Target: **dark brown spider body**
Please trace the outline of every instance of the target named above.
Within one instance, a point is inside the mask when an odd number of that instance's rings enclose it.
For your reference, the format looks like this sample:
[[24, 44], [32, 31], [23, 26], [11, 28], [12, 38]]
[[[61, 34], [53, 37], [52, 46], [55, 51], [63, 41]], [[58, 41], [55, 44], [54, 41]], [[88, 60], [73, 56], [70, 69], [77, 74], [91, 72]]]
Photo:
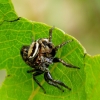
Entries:
[[50, 43], [48, 39], [41, 39], [37, 40], [36, 42], [34, 42], [29, 46], [23, 46], [21, 52], [22, 57], [24, 61], [27, 61], [25, 62], [33, 68], [36, 68], [37, 67], [41, 69], [41, 67], [45, 67], [50, 65], [48, 64], [51, 64], [53, 60], [53, 56], [54, 57], [56, 53], [54, 49], [55, 49], [53, 44]]
[[34, 72], [33, 74], [33, 78], [39, 86], [43, 89], [44, 93], [46, 93], [45, 89], [44, 89], [36, 78], [36, 76], [37, 76], [44, 73], [44, 78], [47, 83], [54, 86], [63, 91], [65, 91], [59, 86], [62, 86], [70, 90], [72, 90], [62, 82], [58, 81], [53, 79], [48, 68], [50, 64], [59, 62], [66, 66], [66, 67], [75, 68], [79, 69], [79, 67], [74, 66], [70, 64], [68, 64], [61, 59], [56, 57], [55, 57], [57, 50], [66, 44], [72, 41], [72, 40], [67, 41], [57, 46], [54, 46], [52, 42], [52, 32], [53, 28], [52, 27], [49, 31], [49, 36], [48, 40], [47, 38], [40, 39], [34, 42], [31, 42], [33, 43], [29, 46], [23, 46], [20, 52], [23, 59], [31, 68], [32, 66], [32, 70], [26, 71], [29, 73]]

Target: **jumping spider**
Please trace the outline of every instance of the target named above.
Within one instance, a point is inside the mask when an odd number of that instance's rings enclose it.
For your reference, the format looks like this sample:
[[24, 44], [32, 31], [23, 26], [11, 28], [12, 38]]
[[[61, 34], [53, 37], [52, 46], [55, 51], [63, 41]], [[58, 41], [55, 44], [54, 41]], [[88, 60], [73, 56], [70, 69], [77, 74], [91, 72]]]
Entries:
[[48, 68], [50, 64], [59, 62], [66, 66], [67, 67], [80, 69], [80, 68], [73, 65], [67, 63], [61, 59], [56, 57], [55, 56], [59, 48], [63, 47], [66, 44], [74, 40], [69, 40], [57, 46], [54, 46], [53, 42], [52, 44], [52, 31], [54, 28], [53, 26], [49, 31], [49, 38], [45, 38], [39, 39], [33, 42], [32, 43], [29, 47], [29, 45], [27, 46], [23, 46], [20, 51], [22, 58], [31, 68], [32, 66], [32, 70], [28, 70], [27, 73], [33, 73], [33, 78], [37, 84], [41, 87], [45, 94], [46, 92], [45, 90], [36, 78], [36, 76], [41, 75], [39, 74], [44, 74], [44, 78], [47, 83], [56, 87], [62, 91], [65, 91], [59, 86], [62, 86], [70, 90], [72, 89], [70, 88], [62, 82], [57, 80], [54, 80], [52, 77]]

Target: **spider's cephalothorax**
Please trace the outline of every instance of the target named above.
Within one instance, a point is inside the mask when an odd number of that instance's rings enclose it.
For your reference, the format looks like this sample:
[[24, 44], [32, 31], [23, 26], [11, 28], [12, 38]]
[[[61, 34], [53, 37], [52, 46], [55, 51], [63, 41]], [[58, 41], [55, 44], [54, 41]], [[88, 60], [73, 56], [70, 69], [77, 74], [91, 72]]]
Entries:
[[32, 71], [33, 75], [33, 78], [39, 86], [43, 89], [44, 93], [46, 93], [45, 89], [44, 89], [36, 78], [36, 76], [41, 75], [39, 74], [44, 74], [44, 78], [47, 83], [54, 86], [63, 91], [65, 91], [59, 86], [62, 86], [70, 90], [72, 90], [62, 82], [57, 80], [55, 80], [53, 79], [48, 68], [50, 64], [59, 62], [66, 66], [66, 67], [75, 68], [79, 69], [79, 67], [74, 66], [63, 61], [62, 59], [55, 57], [55, 55], [58, 49], [65, 45], [66, 44], [72, 41], [73, 40], [71, 40], [64, 42], [61, 44], [57, 46], [54, 46], [52, 42], [52, 32], [53, 28], [52, 27], [49, 31], [49, 38], [43, 38], [38, 40], [34, 42], [31, 42], [33, 43], [29, 46], [23, 46], [20, 52], [23, 59], [29, 66], [33, 68], [33, 69], [26, 72], [31, 73]]

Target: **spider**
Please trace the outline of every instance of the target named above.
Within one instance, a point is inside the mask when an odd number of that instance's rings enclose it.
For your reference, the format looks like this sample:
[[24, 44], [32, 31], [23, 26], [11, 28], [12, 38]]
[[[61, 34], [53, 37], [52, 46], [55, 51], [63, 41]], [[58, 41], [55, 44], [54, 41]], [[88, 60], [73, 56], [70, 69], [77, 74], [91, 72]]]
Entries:
[[21, 57], [22, 55], [22, 58], [26, 63], [27, 64], [31, 67], [32, 67], [32, 70], [28, 70], [27, 73], [32, 73], [34, 81], [37, 83], [44, 92], [45, 94], [46, 92], [45, 90], [36, 78], [36, 76], [43, 74], [44, 74], [44, 78], [47, 83], [56, 87], [62, 91], [64, 92], [64, 91], [61, 87], [61, 86], [66, 88], [70, 90], [72, 89], [70, 88], [62, 82], [58, 80], [54, 80], [52, 77], [48, 67], [49, 67], [50, 64], [60, 62], [58, 63], [62, 63], [64, 66], [72, 68], [80, 69], [79, 67], [69, 64], [61, 59], [57, 57], [55, 57], [56, 54], [59, 48], [63, 47], [64, 45], [74, 40], [68, 40], [64, 42], [59, 45], [55, 46], [54, 45], [52, 42], [52, 32], [54, 28], [53, 26], [50, 30], [49, 28], [49, 38], [41, 38], [35, 41], [33, 41], [31, 45], [27, 45], [23, 46], [22, 47], [20, 51]]

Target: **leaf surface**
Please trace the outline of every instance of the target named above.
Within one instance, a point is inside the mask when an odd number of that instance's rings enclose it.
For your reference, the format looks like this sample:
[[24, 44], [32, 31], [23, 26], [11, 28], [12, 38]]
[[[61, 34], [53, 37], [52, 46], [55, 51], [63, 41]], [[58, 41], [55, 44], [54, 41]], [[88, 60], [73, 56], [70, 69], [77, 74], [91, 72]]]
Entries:
[[85, 70], [87, 74], [86, 81], [86, 86], [87, 100], [100, 100], [99, 98], [100, 92], [100, 83], [99, 85], [100, 81], [100, 56], [99, 55], [92, 57], [90, 55], [86, 55], [86, 57], [85, 61], [87, 61], [85, 63], [86, 67], [85, 65]]
[[[66, 91], [63, 92], [52, 86], [48, 84], [44, 81], [44, 76], [42, 75], [38, 76], [37, 78], [45, 89], [46, 90], [46, 94], [44, 94], [41, 88], [36, 84], [32, 78], [32, 74], [27, 73], [27, 70], [31, 69], [22, 59], [20, 54], [20, 50], [23, 45], [29, 45], [31, 44], [33, 40], [32, 39], [36, 40], [40, 38], [48, 38], [49, 34], [49, 29], [53, 26], [49, 26], [43, 23], [35, 22], [30, 21], [24, 18], [22, 18], [18, 19], [18, 17], [14, 10], [14, 8], [10, 0], [0, 0], [0, 51], [0, 70], [4, 69], [5, 71], [6, 69], [6, 74], [7, 74], [0, 88], [0, 100], [41, 100], [39, 99], [46, 100], [56, 100], [54, 99], [61, 100], [87, 100], [87, 98], [90, 98], [91, 92], [89, 87], [88, 89], [89, 83], [90, 82], [88, 79], [90, 74], [87, 72], [91, 71], [88, 66], [92, 66], [93, 63], [91, 63], [92, 59], [95, 63], [96, 67], [99, 63], [99, 57], [94, 57], [97, 59], [91, 58], [91, 59], [87, 56], [88, 55], [84, 56], [84, 49], [80, 43], [73, 37], [67, 34], [61, 30], [57, 28], [54, 29], [53, 32], [52, 40], [55, 46], [58, 45], [67, 40], [73, 39], [74, 41], [68, 44], [63, 47], [58, 51], [56, 56], [62, 59], [68, 63], [72, 64], [76, 66], [80, 67], [80, 69], [69, 68], [59, 63], [53, 64], [49, 67], [51, 73], [53, 78], [59, 80], [63, 82], [73, 90], [69, 91], [68, 89], [62, 88]], [[94, 81], [93, 88], [95, 83], [94, 77], [92, 81], [93, 83]], [[95, 99], [95, 94], [93, 94]], [[92, 73], [95, 73], [95, 69], [94, 72]], [[100, 88], [99, 84], [98, 85]]]

